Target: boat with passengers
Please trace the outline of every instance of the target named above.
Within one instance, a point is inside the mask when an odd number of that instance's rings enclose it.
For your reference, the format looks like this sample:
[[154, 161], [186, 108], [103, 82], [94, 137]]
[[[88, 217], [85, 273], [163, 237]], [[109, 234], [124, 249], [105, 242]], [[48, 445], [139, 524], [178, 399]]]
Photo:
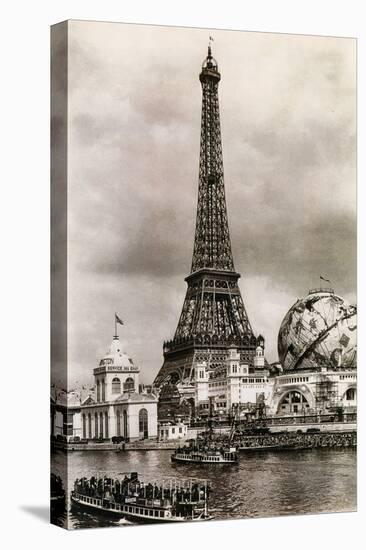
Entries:
[[106, 476], [76, 479], [74, 483], [74, 488], [71, 494], [71, 503], [72, 507], [81, 509], [90, 513], [107, 515], [118, 520], [123, 518], [133, 523], [155, 523], [193, 521], [203, 521], [212, 519], [208, 511], [208, 500], [210, 489], [206, 481], [194, 480], [195, 479], [183, 480], [171, 479], [158, 482], [146, 482], [141, 480], [137, 472], [133, 472], [125, 475], [123, 479], [114, 479]]
[[216, 464], [232, 464], [238, 462], [238, 455], [236, 447], [219, 447], [215, 446], [211, 447], [207, 447], [203, 445], [199, 445], [197, 446], [186, 446], [181, 448], [177, 448], [171, 457], [172, 462], [181, 463]]
[[182, 447], [177, 448], [171, 456], [171, 461], [177, 463], [214, 464], [236, 464], [239, 459], [237, 449], [232, 443], [235, 432], [235, 417], [233, 420], [229, 437], [226, 441], [219, 442], [214, 440], [213, 433], [212, 401], [210, 404], [210, 412], [205, 431], [197, 437], [197, 440], [191, 440], [189, 444]]

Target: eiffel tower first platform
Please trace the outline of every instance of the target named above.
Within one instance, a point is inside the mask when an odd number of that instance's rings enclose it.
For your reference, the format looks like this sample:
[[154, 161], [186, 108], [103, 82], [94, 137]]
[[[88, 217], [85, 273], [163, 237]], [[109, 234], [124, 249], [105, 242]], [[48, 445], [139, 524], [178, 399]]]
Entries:
[[160, 388], [166, 384], [176, 386], [181, 396], [190, 392], [189, 388], [194, 386], [195, 365], [199, 362], [205, 361], [212, 377], [226, 377], [226, 363], [230, 348], [235, 347], [240, 354], [240, 359], [252, 367], [257, 345], [265, 346], [263, 336], [255, 337], [245, 308], [238, 284], [240, 274], [235, 271], [230, 239], [225, 193], [218, 93], [218, 85], [221, 78], [216, 60], [212, 56], [210, 44], [208, 54], [203, 63], [199, 78], [202, 86], [202, 107], [198, 199], [194, 246], [191, 272], [185, 280], [188, 286], [178, 325], [173, 339], [163, 343], [164, 362], [154, 382], [154, 386]]

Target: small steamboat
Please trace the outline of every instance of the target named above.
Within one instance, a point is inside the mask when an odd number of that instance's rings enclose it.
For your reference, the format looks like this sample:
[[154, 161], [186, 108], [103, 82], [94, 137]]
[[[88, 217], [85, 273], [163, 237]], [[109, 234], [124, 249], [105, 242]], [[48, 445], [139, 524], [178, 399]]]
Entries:
[[208, 512], [208, 502], [209, 488], [206, 481], [188, 480], [171, 480], [158, 483], [147, 483], [140, 480], [137, 472], [132, 472], [122, 480], [105, 477], [97, 479], [97, 477], [77, 479], [74, 484], [74, 489], [71, 493], [71, 503], [72, 507], [81, 509], [90, 513], [106, 515], [117, 520], [124, 518], [131, 523], [158, 523], [169, 522], [202, 521], [212, 519]]
[[221, 448], [207, 448], [203, 446], [193, 447], [185, 447], [176, 449], [171, 458], [172, 462], [181, 463], [216, 464], [232, 464], [238, 462], [238, 454], [235, 447]]

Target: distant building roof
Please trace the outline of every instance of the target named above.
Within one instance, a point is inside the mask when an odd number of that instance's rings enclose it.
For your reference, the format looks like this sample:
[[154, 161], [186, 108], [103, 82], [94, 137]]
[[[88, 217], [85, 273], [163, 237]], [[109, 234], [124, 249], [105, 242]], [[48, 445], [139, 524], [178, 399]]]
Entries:
[[152, 394], [148, 395], [147, 394], [129, 393], [125, 393], [118, 397], [114, 402], [115, 403], [131, 403], [146, 402], [153, 403], [157, 402], [157, 398], [153, 395]]

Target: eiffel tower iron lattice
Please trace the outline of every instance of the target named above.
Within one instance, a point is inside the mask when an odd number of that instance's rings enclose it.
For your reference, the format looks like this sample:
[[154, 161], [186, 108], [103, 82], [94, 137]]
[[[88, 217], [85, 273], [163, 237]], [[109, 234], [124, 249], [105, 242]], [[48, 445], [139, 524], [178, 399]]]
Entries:
[[173, 340], [164, 343], [164, 362], [154, 382], [158, 388], [167, 383], [186, 387], [192, 385], [194, 380], [194, 367], [197, 362], [204, 361], [217, 375], [225, 369], [229, 348], [234, 345], [240, 353], [242, 359], [251, 364], [257, 345], [257, 340], [254, 335], [244, 305], [238, 284], [240, 274], [235, 271], [230, 239], [225, 193], [218, 91], [218, 85], [221, 78], [216, 60], [212, 56], [211, 45], [208, 46], [208, 54], [202, 65], [202, 70], [199, 76], [202, 88], [202, 107], [199, 176], [197, 215], [191, 273], [186, 279], [188, 286], [181, 314]]

